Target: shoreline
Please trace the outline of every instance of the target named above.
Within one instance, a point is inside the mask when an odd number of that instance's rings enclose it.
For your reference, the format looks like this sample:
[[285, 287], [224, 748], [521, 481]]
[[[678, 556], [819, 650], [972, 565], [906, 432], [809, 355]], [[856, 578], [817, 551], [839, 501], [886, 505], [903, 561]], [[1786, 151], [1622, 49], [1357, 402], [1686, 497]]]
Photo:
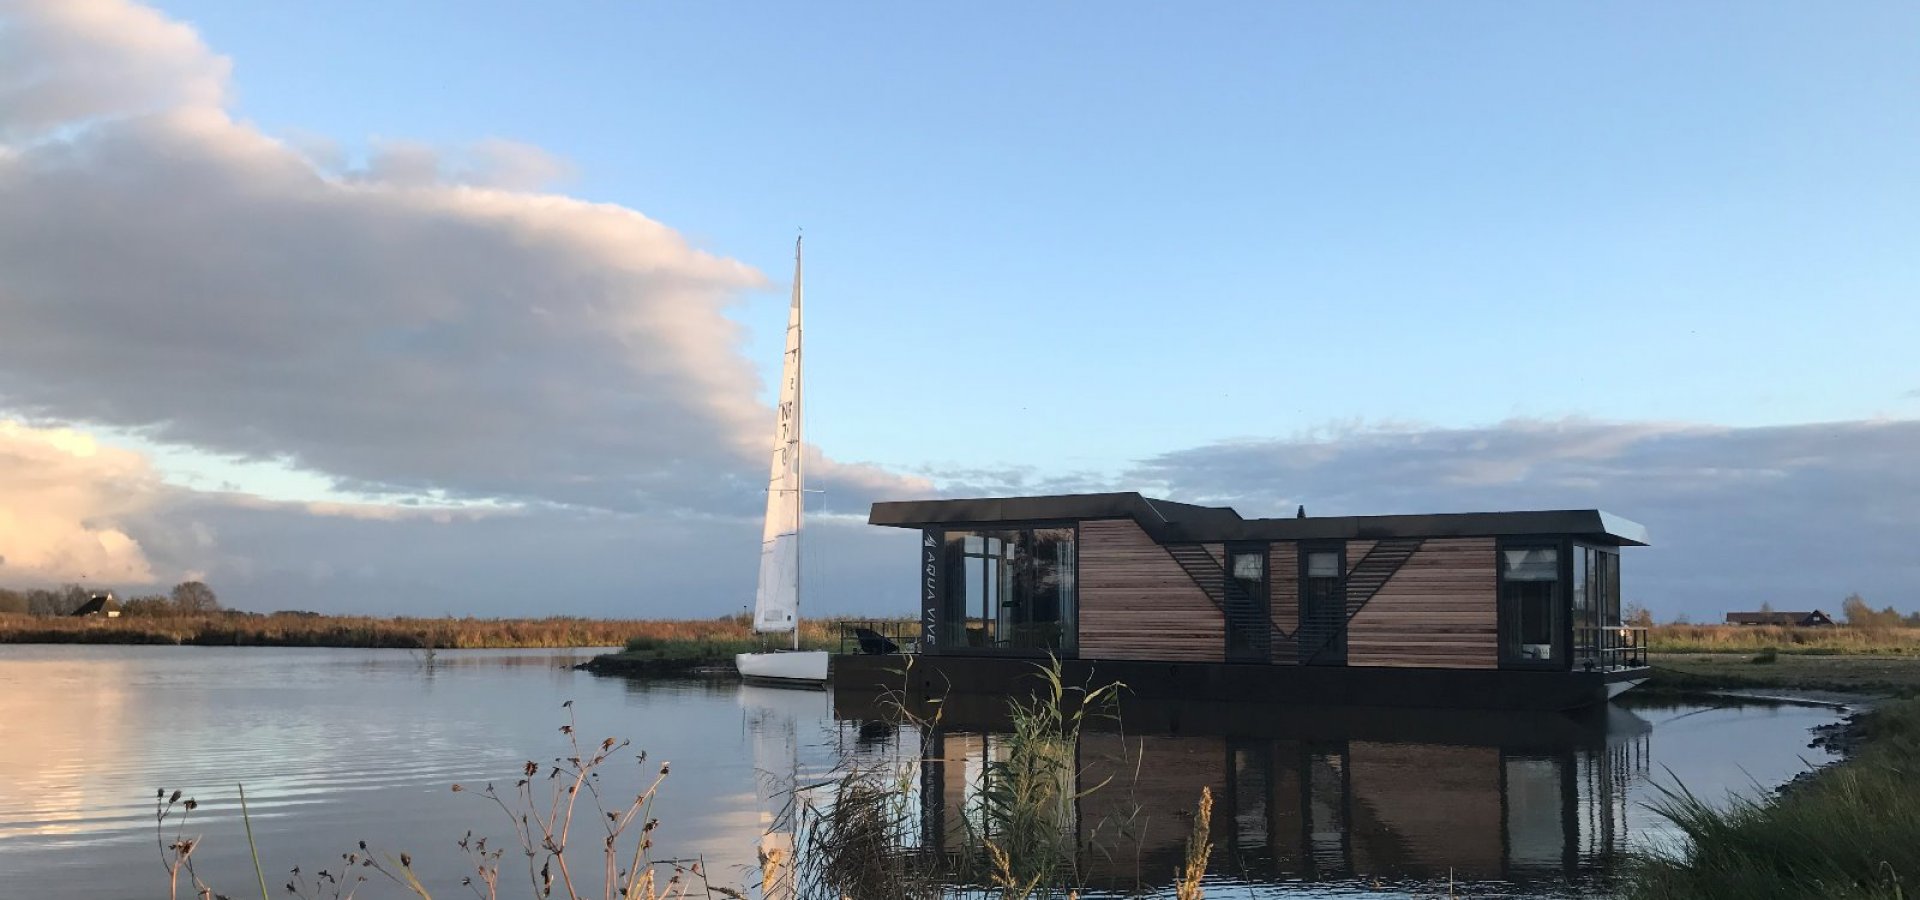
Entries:
[[681, 657], [637, 657], [624, 652], [597, 655], [570, 668], [602, 676], [683, 678], [734, 681], [741, 679], [730, 657], [697, 656]]
[[1698, 799], [1682, 786], [1654, 809], [1687, 836], [1686, 849], [1674, 854], [1643, 854], [1623, 886], [1628, 898], [1705, 898], [1767, 896], [1899, 897], [1902, 885], [1920, 880], [1920, 863], [1912, 853], [1920, 821], [1900, 810], [1920, 808], [1920, 699], [1915, 699], [1920, 659], [1862, 656], [1849, 663], [1831, 662], [1776, 668], [1778, 660], [1714, 662], [1702, 668], [1697, 658], [1655, 660], [1654, 695], [1766, 699], [1845, 709], [1845, 719], [1812, 728], [1809, 747], [1827, 750], [1835, 758], [1803, 771], [1775, 788], [1721, 798]]

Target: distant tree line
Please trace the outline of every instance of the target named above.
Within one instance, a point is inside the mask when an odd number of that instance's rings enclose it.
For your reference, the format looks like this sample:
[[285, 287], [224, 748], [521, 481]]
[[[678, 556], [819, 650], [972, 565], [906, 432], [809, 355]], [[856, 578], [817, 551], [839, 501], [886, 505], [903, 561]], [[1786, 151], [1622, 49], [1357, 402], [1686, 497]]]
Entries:
[[[1920, 610], [1903, 615], [1890, 605], [1876, 611], [1859, 593], [1851, 593], [1843, 600], [1836, 621], [1848, 627], [1866, 630], [1885, 630], [1905, 627], [1920, 628]], [[1654, 624], [1651, 614], [1646, 608], [1637, 604], [1628, 604], [1625, 614], [1626, 624], [1649, 626]], [[1692, 624], [1690, 616], [1682, 612], [1669, 623], [1676, 625]], [[1776, 611], [1772, 603], [1762, 603], [1758, 610], [1764, 614]]]
[[[179, 583], [167, 594], [151, 594], [132, 597], [121, 601], [121, 613], [126, 616], [167, 616], [215, 613], [223, 611], [214, 590], [202, 581], [195, 580]], [[70, 616], [95, 595], [104, 592], [77, 584], [68, 584], [58, 588], [21, 590], [0, 588], [0, 614], [22, 614], [40, 616]]]
[[1873, 610], [1860, 594], [1855, 593], [1850, 595], [1842, 602], [1841, 611], [1846, 625], [1873, 630], [1901, 627], [1920, 627], [1920, 610], [1903, 617], [1891, 604], [1878, 611]]

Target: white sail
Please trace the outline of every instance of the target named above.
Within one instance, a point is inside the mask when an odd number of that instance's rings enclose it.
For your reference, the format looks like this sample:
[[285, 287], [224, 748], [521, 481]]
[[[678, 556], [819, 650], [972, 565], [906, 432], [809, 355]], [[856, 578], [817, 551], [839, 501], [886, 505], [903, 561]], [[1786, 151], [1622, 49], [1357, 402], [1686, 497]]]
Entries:
[[799, 594], [799, 535], [802, 517], [801, 350], [802, 318], [802, 278], [800, 246], [796, 240], [796, 262], [772, 452], [753, 627], [758, 632], [788, 632], [797, 629]]

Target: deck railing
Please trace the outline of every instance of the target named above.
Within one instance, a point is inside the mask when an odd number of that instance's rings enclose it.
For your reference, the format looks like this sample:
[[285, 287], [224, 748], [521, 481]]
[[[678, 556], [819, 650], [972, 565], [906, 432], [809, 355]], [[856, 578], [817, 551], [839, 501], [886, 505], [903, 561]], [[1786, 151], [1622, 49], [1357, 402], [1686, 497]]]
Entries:
[[1602, 626], [1575, 628], [1575, 668], [1608, 669], [1642, 667], [1647, 666], [1648, 628], [1636, 626]]
[[[870, 654], [878, 652], [903, 653], [918, 653], [921, 641], [921, 624], [916, 621], [888, 620], [872, 620], [866, 621], [848, 620], [839, 623], [840, 654]], [[885, 648], [888, 641], [893, 645], [892, 649]]]

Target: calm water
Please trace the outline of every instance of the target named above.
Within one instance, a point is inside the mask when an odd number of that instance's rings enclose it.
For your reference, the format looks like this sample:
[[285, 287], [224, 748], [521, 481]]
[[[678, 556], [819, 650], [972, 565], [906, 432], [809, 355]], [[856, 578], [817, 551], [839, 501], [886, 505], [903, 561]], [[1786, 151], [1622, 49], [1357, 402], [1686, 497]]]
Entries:
[[[824, 694], [693, 682], [643, 682], [595, 677], [568, 669], [590, 651], [444, 651], [431, 669], [403, 651], [11, 646], [0, 651], [0, 896], [164, 897], [152, 804], [155, 788], [181, 789], [202, 803], [188, 832], [204, 835], [199, 870], [216, 888], [241, 896], [253, 881], [233, 785], [244, 783], [270, 884], [280, 885], [289, 867], [326, 868], [357, 842], [410, 853], [429, 884], [454, 897], [468, 865], [454, 843], [465, 831], [507, 837], [507, 820], [473, 792], [453, 793], [449, 785], [513, 784], [525, 762], [563, 756], [570, 712], [585, 740], [624, 736], [649, 754], [644, 765], [625, 753], [606, 775], [608, 794], [631, 794], [666, 761], [673, 765], [656, 808], [658, 855], [702, 859], [718, 884], [757, 882], [756, 850], [785, 785], [816, 779], [845, 757], [918, 761], [915, 798], [924, 845], [953, 847], [972, 813], [967, 790], [1001, 749], [989, 706], [972, 721], [957, 704], [944, 729], [928, 735], [869, 722], [870, 705]], [[1476, 896], [1574, 896], [1598, 889], [1626, 851], [1673, 838], [1642, 804], [1673, 777], [1706, 796], [1773, 786], [1828, 757], [1807, 747], [1810, 729], [1840, 715], [1814, 707], [1616, 706], [1585, 717], [1156, 706], [1128, 709], [1125, 732], [1088, 733], [1077, 750], [1088, 782], [1117, 777], [1075, 808], [1076, 827], [1102, 849], [1085, 864], [1096, 879], [1156, 889], [1167, 883], [1202, 785], [1216, 794], [1215, 863], [1224, 896], [1318, 896], [1366, 889], [1429, 895], [1452, 874]]]

